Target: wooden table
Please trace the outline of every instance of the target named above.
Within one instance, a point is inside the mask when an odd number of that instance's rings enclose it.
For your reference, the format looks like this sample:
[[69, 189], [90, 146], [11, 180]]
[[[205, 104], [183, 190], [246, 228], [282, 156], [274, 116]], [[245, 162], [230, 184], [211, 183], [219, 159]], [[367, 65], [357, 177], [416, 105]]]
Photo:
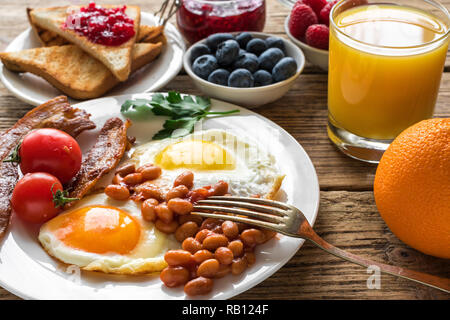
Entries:
[[[259, 113], [280, 125], [301, 143], [313, 161], [318, 174], [321, 188], [320, 210], [314, 229], [327, 241], [345, 250], [379, 261], [426, 272], [445, 277], [450, 277], [450, 261], [423, 255], [400, 242], [390, 231], [379, 215], [373, 197], [373, 183], [376, 166], [353, 160], [339, 152], [328, 139], [326, 131], [327, 115], [327, 74], [309, 64], [294, 86], [282, 99], [257, 109]], [[368, 276], [365, 269], [331, 256], [310, 244], [306, 243], [282, 269], [262, 283], [238, 296], [237, 299], [449, 299], [450, 295], [401, 279], [385, 275], [381, 279], [381, 289], [368, 290], [366, 283]], [[33, 7], [80, 3], [80, 1], [16, 0], [1, 4], [0, 17], [0, 50], [4, 49], [16, 36], [28, 27], [25, 12], [26, 6]], [[0, 130], [11, 126], [32, 107], [20, 101], [0, 84]], [[289, 9], [275, 0], [267, 0], [267, 19], [265, 32], [284, 36], [283, 24]], [[435, 116], [450, 117], [450, 59], [448, 58], [442, 80]], [[186, 74], [181, 73], [163, 89], [199, 94]], [[141, 5], [143, 11], [154, 12], [162, 1], [131, 0], [125, 3]], [[18, 299], [18, 298], [0, 287], [0, 299]], [[97, 1], [101, 3], [123, 3], [123, 1]], [[444, 0], [446, 7], [450, 9], [450, 0]]]

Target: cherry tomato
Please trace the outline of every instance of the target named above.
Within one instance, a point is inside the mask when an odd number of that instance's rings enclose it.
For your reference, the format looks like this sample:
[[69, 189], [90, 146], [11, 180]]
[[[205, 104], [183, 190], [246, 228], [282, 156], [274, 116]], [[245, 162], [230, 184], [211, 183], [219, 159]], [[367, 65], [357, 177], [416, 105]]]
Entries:
[[53, 200], [55, 195], [63, 192], [63, 188], [61, 182], [54, 176], [50, 174], [41, 172], [37, 172], [35, 173], [28, 173], [17, 183], [13, 191], [11, 202], [14, 212], [23, 220], [32, 223], [42, 223], [49, 220], [58, 214], [62, 208], [56, 208]]
[[26, 135], [21, 143], [19, 151], [20, 161], [20, 168], [23, 174], [35, 172], [47, 172], [57, 177], [63, 185], [68, 182], [76, 175], [81, 166], [82, 155], [81, 150], [76, 140], [66, 133], [56, 129], [44, 128], [35, 130]]

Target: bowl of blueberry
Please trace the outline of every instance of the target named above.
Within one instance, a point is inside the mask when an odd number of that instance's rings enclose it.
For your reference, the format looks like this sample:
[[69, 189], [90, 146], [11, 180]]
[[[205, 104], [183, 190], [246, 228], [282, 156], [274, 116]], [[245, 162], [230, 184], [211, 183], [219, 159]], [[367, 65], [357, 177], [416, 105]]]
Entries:
[[290, 41], [268, 34], [256, 32], [242, 32], [238, 33], [217, 33], [192, 45], [185, 54], [183, 59], [184, 69], [193, 80], [198, 89], [208, 96], [248, 107], [255, 107], [275, 101], [284, 95], [292, 86], [295, 80], [302, 72], [305, 62], [305, 58], [301, 50]]

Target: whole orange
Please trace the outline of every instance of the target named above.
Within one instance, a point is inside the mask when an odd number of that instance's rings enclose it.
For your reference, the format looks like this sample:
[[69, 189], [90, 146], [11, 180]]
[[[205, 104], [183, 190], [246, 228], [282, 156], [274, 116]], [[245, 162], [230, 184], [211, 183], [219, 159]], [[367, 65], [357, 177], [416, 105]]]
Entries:
[[379, 212], [390, 229], [400, 240], [423, 253], [443, 258], [450, 258], [450, 119], [436, 118], [422, 121], [410, 127], [404, 131], [393, 141], [384, 154], [377, 168], [374, 185], [374, 195]]

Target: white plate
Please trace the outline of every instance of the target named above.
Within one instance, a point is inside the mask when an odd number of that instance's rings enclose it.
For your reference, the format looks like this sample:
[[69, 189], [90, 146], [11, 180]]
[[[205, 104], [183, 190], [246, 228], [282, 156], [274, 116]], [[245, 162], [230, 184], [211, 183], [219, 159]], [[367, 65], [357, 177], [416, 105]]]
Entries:
[[[67, 273], [67, 267], [48, 256], [39, 244], [37, 237], [38, 228], [24, 224], [13, 215], [12, 223], [8, 232], [0, 246], [0, 285], [20, 297], [33, 299], [186, 299], [182, 288], [169, 289], [162, 285], [158, 275], [148, 276], [121, 276], [82, 271], [79, 281], [74, 275]], [[275, 157], [280, 171], [286, 175], [281, 193], [285, 200], [301, 209], [312, 226], [316, 218], [319, 205], [319, 187], [318, 180], [313, 164], [304, 150], [297, 141], [279, 126], [263, 117], [246, 109], [227, 103], [212, 99], [212, 111], [225, 111], [238, 108], [241, 112], [237, 115], [206, 120], [203, 124], [203, 129], [217, 128], [264, 143], [270, 142], [270, 151]], [[256, 263], [239, 276], [229, 275], [215, 282], [213, 292], [201, 299], [227, 299], [239, 294], [263, 281], [274, 273], [290, 260], [304, 242], [300, 239], [281, 236], [258, 247], [256, 255]], [[95, 132], [84, 132], [77, 138], [84, 152], [94, 141], [97, 133], [107, 119], [114, 116], [120, 117], [120, 106], [127, 99], [140, 97], [149, 98], [152, 94], [136, 94], [92, 100], [75, 105], [91, 113], [91, 118], [97, 125]], [[164, 117], [156, 117], [150, 121], [137, 122], [130, 128], [129, 135], [137, 137], [137, 144], [150, 140], [153, 134], [162, 127]]]
[[[167, 44], [163, 49], [160, 56], [154, 61], [140, 69], [131, 75], [129, 79], [123, 83], [118, 85], [104, 95], [104, 97], [145, 92], [150, 92], [155, 91], [163, 87], [178, 74], [181, 69], [183, 55], [186, 49], [182, 36], [179, 32], [171, 23], [167, 23], [164, 30], [167, 40]], [[62, 92], [52, 86], [42, 78], [29, 73], [17, 73], [9, 71], [0, 62], [0, 79], [8, 90], [9, 90], [19, 99], [27, 103], [37, 106], [54, 97], [62, 94]], [[26, 49], [40, 47], [39, 41], [31, 28], [28, 28], [13, 40], [6, 49], [5, 51], [10, 52], [18, 51]], [[156, 25], [157, 18], [151, 14], [143, 12], [141, 14], [141, 24], [146, 25]], [[70, 99], [70, 102], [79, 102], [78, 100]]]

